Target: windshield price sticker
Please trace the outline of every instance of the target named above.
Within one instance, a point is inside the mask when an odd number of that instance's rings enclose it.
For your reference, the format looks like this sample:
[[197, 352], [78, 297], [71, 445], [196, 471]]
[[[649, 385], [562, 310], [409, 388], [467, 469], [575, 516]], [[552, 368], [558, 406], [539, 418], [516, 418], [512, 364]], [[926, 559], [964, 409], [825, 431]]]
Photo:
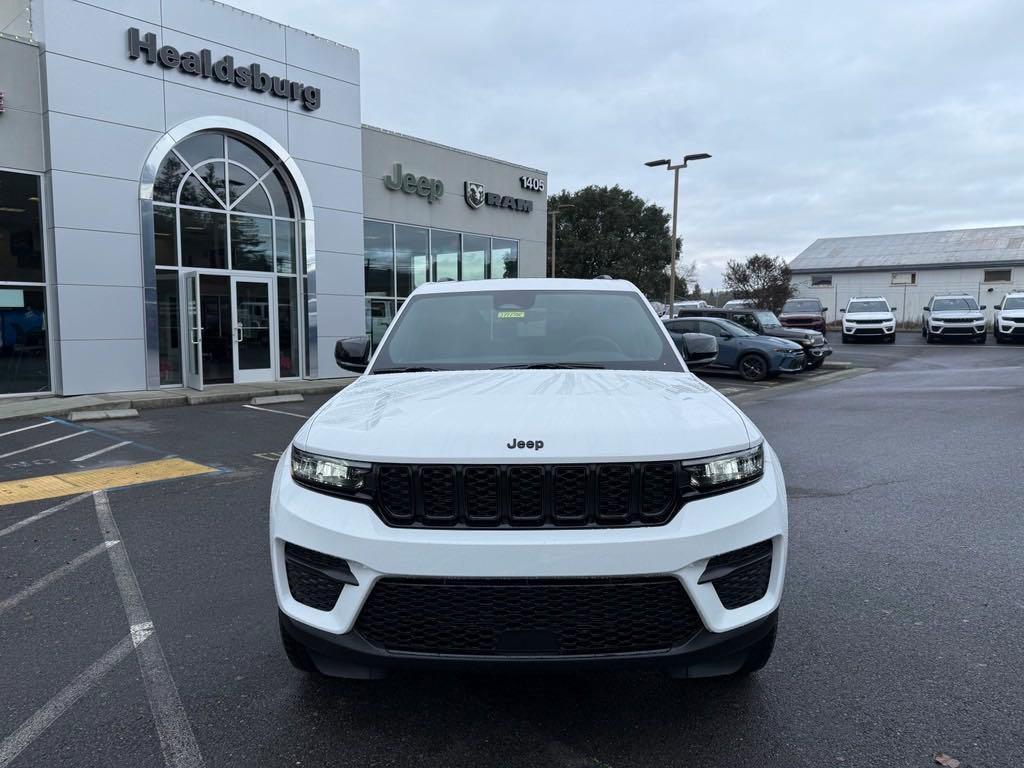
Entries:
[[521, 319], [525, 318], [525, 311], [521, 310], [506, 310], [497, 312], [497, 319]]

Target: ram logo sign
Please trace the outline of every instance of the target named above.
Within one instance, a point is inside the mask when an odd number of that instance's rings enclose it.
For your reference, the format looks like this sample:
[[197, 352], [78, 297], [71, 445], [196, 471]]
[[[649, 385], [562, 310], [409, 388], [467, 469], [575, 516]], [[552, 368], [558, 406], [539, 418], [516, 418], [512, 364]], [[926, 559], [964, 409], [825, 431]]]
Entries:
[[465, 198], [468, 205], [474, 209], [480, 208], [484, 204], [485, 194], [485, 186], [481, 183], [465, 181]]
[[492, 207], [496, 207], [526, 213], [532, 212], [534, 201], [495, 193], [487, 192], [484, 184], [477, 182], [465, 181], [465, 199], [469, 208], [478, 209], [484, 205]]

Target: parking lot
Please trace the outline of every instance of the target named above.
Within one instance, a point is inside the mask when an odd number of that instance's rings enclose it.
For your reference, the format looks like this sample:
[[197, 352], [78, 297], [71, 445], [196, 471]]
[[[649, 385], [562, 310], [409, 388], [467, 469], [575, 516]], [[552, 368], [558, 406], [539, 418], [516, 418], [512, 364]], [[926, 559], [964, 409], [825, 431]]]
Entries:
[[521, 676], [406, 674], [375, 682], [326, 682], [307, 678], [290, 667], [281, 651], [268, 559], [267, 504], [274, 463], [298, 427], [327, 396], [260, 408], [236, 403], [145, 411], [136, 419], [81, 424], [47, 419], [0, 421], [0, 758], [0, 767], [113, 765], [564, 766], [928, 766], [943, 752], [972, 767], [1017, 765], [1023, 740], [1024, 568], [1018, 445], [1024, 414], [1024, 346], [925, 345], [917, 334], [901, 334], [895, 345], [841, 345], [833, 332], [834, 357], [857, 367], [752, 385], [722, 373], [703, 376], [742, 405], [781, 455], [790, 495], [790, 558], [778, 646], [769, 666], [749, 681], [675, 681], [648, 674]]

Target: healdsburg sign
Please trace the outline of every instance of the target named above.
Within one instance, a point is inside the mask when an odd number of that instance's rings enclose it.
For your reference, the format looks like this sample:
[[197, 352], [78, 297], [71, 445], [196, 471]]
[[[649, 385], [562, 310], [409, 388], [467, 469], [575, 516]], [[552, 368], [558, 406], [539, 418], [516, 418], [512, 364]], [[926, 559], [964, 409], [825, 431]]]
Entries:
[[321, 106], [321, 90], [317, 87], [266, 73], [258, 62], [247, 66], [235, 66], [234, 58], [228, 54], [215, 61], [210, 49], [203, 49], [198, 52], [181, 51], [170, 45], [159, 46], [155, 33], [141, 34], [139, 28], [128, 29], [128, 56], [132, 59], [144, 58], [149, 64], [155, 64], [168, 69], [176, 69], [186, 74], [214, 80], [240, 88], [266, 93], [276, 97], [300, 102], [307, 111], [315, 111]]

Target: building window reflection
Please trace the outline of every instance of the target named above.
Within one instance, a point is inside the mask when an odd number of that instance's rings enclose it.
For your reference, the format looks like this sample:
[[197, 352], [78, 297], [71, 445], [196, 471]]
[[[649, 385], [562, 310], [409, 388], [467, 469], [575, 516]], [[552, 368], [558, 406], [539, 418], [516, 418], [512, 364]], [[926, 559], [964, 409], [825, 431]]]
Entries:
[[40, 205], [40, 178], [32, 174], [0, 172], [0, 394], [47, 392], [51, 389], [50, 377], [46, 290]]
[[475, 234], [397, 224], [374, 220], [364, 220], [365, 328], [375, 348], [404, 300], [416, 288], [429, 281], [454, 280], [471, 280], [518, 277], [518, 241]]

